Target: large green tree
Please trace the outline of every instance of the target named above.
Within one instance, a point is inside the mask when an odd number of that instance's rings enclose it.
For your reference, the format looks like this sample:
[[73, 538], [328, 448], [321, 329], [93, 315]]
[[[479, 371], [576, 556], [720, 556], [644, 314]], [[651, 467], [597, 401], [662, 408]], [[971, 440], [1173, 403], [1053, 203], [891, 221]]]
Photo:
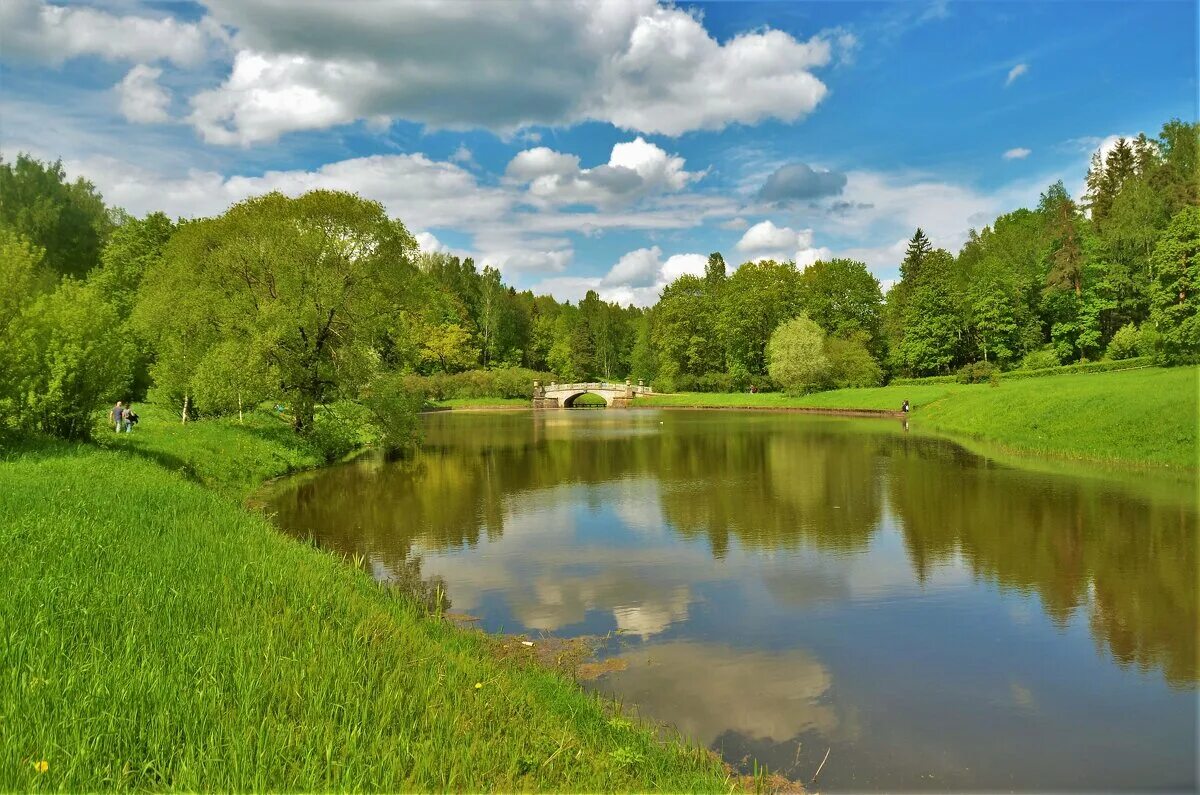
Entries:
[[331, 400], [354, 397], [378, 370], [381, 344], [397, 318], [413, 301], [415, 242], [401, 222], [388, 218], [381, 205], [350, 194], [331, 191], [313, 191], [295, 199], [274, 193], [238, 203], [218, 219], [183, 226], [158, 267], [150, 271], [139, 309], [166, 324], [161, 337], [168, 358], [181, 357], [203, 364], [204, 356], [189, 352], [190, 323], [172, 324], [168, 305], [179, 299], [209, 309], [199, 317], [201, 327], [207, 323], [218, 340], [245, 339], [247, 356], [260, 358], [280, 396], [292, 405], [295, 429], [310, 430], [317, 405]]
[[69, 182], [61, 162], [43, 162], [20, 153], [14, 162], [0, 161], [0, 225], [9, 228], [43, 250], [45, 266], [56, 274], [82, 277], [98, 264], [101, 252], [112, 226], [106, 206], [93, 184], [82, 178]]
[[1161, 357], [1167, 364], [1194, 361], [1200, 356], [1200, 207], [1190, 206], [1178, 213], [1172, 220], [1155, 250], [1151, 261], [1155, 274], [1152, 296], [1151, 321], [1161, 337], [1162, 352]]

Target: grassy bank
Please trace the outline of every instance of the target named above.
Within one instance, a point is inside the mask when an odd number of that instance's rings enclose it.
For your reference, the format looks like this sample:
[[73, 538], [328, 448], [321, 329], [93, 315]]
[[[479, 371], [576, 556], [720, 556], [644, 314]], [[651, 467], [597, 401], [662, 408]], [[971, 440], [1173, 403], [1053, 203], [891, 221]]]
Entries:
[[143, 422], [132, 435], [105, 437], [106, 449], [94, 445], [28, 444], [0, 455], [0, 576], [6, 596], [0, 603], [0, 787], [2, 791], [136, 789], [231, 790], [728, 790], [730, 783], [722, 767], [702, 751], [656, 741], [649, 730], [613, 716], [610, 708], [563, 679], [535, 666], [499, 660], [489, 653], [490, 640], [428, 616], [351, 565], [285, 537], [233, 500], [266, 476], [316, 462], [311, 452], [278, 429], [269, 415], [178, 426], [168, 414], [142, 410]]
[[433, 409], [458, 409], [519, 408], [532, 408], [532, 398], [471, 397], [473, 398], [459, 398], [428, 402], [429, 407]]
[[705, 407], [898, 409], [906, 398], [914, 408], [909, 421], [914, 429], [933, 431], [991, 444], [1010, 451], [1083, 460], [1187, 469], [1197, 467], [1197, 419], [1200, 414], [1200, 367], [1150, 368], [1117, 372], [1071, 374], [1003, 381], [998, 386], [949, 383], [887, 386], [878, 388], [837, 390], [806, 395], [689, 393], [638, 398], [638, 405]]

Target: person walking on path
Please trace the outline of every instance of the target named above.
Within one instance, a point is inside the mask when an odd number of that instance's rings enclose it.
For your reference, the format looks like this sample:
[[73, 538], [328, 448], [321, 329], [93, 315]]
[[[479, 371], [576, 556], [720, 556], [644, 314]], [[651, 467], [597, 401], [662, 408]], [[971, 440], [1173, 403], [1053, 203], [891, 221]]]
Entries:
[[124, 409], [122, 401], [117, 401], [110, 413], [110, 418], [114, 426], [117, 433], [121, 433], [124, 417]]
[[908, 413], [910, 410], [910, 405], [908, 399], [904, 400], [901, 411], [904, 413]]

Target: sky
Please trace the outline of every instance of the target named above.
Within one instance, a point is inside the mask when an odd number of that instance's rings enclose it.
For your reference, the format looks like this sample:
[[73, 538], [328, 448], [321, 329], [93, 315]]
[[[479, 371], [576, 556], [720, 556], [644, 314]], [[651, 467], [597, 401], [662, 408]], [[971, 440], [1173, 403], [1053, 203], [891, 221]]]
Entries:
[[1122, 135], [1155, 134], [1169, 118], [1197, 118], [1197, 2], [735, 2], [662, 4], [649, 0], [387, 0], [205, 0], [198, 2], [0, 0], [0, 153], [62, 160], [69, 174], [90, 178], [110, 203], [139, 215], [159, 209], [179, 218], [215, 215], [241, 199], [275, 189], [293, 195], [318, 187], [349, 190], [382, 203], [428, 250], [447, 251], [498, 267], [509, 284], [574, 301], [593, 288], [605, 299], [650, 306], [665, 284], [685, 273], [702, 273], [708, 252], [721, 251], [730, 267], [765, 257], [805, 264], [839, 255], [863, 260], [886, 288], [896, 277], [905, 242], [920, 225], [937, 245], [957, 251], [969, 233], [1007, 211], [1036, 204], [1040, 192], [1059, 179], [1078, 196], [1091, 154]]

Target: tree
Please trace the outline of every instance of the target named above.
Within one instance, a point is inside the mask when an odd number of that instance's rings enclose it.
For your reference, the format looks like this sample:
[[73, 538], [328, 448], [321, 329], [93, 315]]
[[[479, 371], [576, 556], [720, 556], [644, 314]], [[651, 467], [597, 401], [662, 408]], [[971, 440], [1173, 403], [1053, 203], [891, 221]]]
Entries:
[[831, 335], [847, 337], [858, 332], [865, 334], [869, 346], [882, 354], [882, 310], [883, 298], [879, 283], [862, 262], [840, 258], [827, 261], [816, 261], [799, 274], [800, 303], [807, 315]]
[[714, 252], [709, 255], [705, 270], [705, 282], [714, 295], [718, 292], [727, 279], [727, 268], [726, 263], [722, 255], [718, 252]]
[[918, 275], [911, 284], [903, 310], [903, 336], [898, 346], [893, 349], [893, 356], [902, 370], [915, 375], [927, 375], [947, 370], [954, 360], [962, 326], [951, 288], [951, 273], [954, 261], [949, 252], [938, 249], [923, 257]]
[[102, 198], [91, 183], [81, 178], [69, 183], [61, 161], [45, 163], [20, 153], [14, 163], [0, 162], [0, 225], [11, 229], [45, 252], [44, 263], [49, 270], [59, 275], [84, 276], [98, 263], [101, 250], [111, 228], [111, 222]]
[[902, 281], [914, 281], [919, 276], [923, 262], [933, 250], [932, 244], [921, 228], [917, 228], [907, 247], [905, 256], [900, 265], [900, 272]]
[[475, 361], [475, 353], [469, 332], [457, 323], [434, 324], [425, 327], [422, 335], [421, 356], [426, 361], [434, 363], [445, 373], [457, 372], [469, 368]]
[[67, 278], [54, 291], [41, 295], [19, 318], [18, 355], [26, 364], [18, 387], [20, 399], [17, 410], [23, 426], [35, 428], [47, 434], [70, 439], [87, 438], [92, 432], [96, 410], [99, 406], [124, 395], [130, 381], [133, 346], [121, 333], [121, 321], [114, 307], [106, 302], [96, 286]]
[[1161, 358], [1165, 363], [1181, 363], [1195, 360], [1200, 354], [1200, 251], [1200, 207], [1191, 206], [1180, 211], [1172, 220], [1154, 252], [1151, 261], [1155, 276], [1151, 301], [1151, 321], [1160, 336]]
[[752, 375], [764, 374], [767, 370], [766, 347], [772, 334], [781, 322], [796, 316], [800, 310], [800, 276], [793, 263], [780, 263], [770, 260], [744, 263], [728, 280], [723, 291], [718, 315], [718, 328], [728, 367], [739, 365]]
[[779, 325], [770, 337], [767, 347], [768, 369], [772, 379], [789, 391], [802, 392], [818, 388], [826, 382], [830, 374], [830, 363], [825, 350], [825, 335], [819, 325], [802, 314]]
[[1073, 289], [1077, 297], [1081, 297], [1084, 259], [1079, 226], [1080, 218], [1077, 208], [1060, 181], [1053, 185], [1042, 195], [1040, 209], [1046, 219], [1050, 241], [1048, 256], [1049, 267], [1046, 282], [1047, 291]]
[[[168, 253], [152, 274], [158, 288], [145, 298], [154, 309], [162, 309], [163, 290], [181, 270], [197, 274], [195, 278], [179, 279], [176, 295], [208, 304], [218, 339], [242, 339], [263, 357], [280, 396], [292, 403], [296, 431], [311, 429], [316, 406], [329, 400], [354, 397], [378, 369], [380, 342], [413, 298], [415, 241], [400, 222], [388, 218], [381, 205], [347, 193], [317, 190], [292, 199], [275, 192], [239, 203], [219, 218], [196, 225], [203, 228], [168, 247]], [[169, 345], [174, 356], [187, 345]]]
[[24, 377], [38, 364], [25, 349], [21, 334], [23, 316], [40, 296], [52, 289], [53, 278], [42, 263], [42, 252], [12, 230], [0, 228], [0, 284], [6, 285], [0, 292], [0, 427], [17, 420], [22, 398], [21, 389]]
[[479, 304], [478, 323], [481, 339], [482, 366], [487, 367], [497, 351], [497, 342], [503, 314], [503, 300], [505, 292], [498, 269], [490, 266], [485, 266], [479, 285]]

